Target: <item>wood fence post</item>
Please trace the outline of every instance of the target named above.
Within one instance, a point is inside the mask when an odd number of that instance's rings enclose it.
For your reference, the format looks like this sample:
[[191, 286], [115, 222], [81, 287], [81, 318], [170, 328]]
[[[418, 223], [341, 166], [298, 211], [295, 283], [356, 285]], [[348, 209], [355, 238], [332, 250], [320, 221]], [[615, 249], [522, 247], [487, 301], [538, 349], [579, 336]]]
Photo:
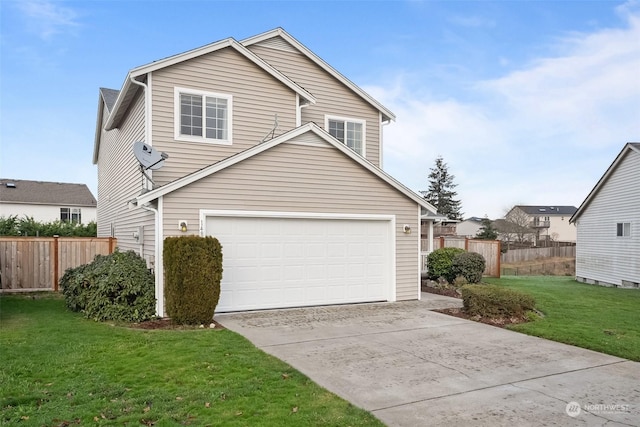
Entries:
[[467, 238], [465, 238], [465, 251], [468, 251], [469, 241], [469, 239]]
[[501, 241], [499, 240], [497, 240], [497, 245], [498, 249], [497, 254], [497, 277], [500, 278], [501, 276], [501, 254], [502, 256], [501, 247]]
[[53, 287], [55, 292], [59, 291], [58, 290], [59, 270], [59, 239], [58, 241], [59, 236], [54, 236], [53, 244], [54, 274], [54, 282]]
[[113, 253], [115, 249], [115, 238], [113, 237], [109, 237], [109, 254]]

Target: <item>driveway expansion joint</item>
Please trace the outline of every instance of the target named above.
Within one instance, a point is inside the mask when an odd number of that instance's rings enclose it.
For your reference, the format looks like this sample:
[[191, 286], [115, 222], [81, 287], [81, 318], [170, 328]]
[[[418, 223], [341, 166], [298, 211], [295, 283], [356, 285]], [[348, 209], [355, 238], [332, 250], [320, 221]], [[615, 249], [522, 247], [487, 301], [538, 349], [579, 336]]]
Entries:
[[[401, 407], [412, 405], [418, 403], [426, 402], [465, 394], [477, 391], [488, 390], [505, 386], [512, 386], [518, 388], [536, 392], [542, 395], [564, 402], [563, 400], [529, 388], [519, 385], [519, 383], [561, 375], [569, 373], [577, 372], [628, 362], [628, 360], [624, 359], [618, 361], [565, 371], [533, 377], [512, 382], [508, 382], [486, 386], [438, 396], [392, 405], [368, 410], [372, 412], [381, 411]], [[613, 421], [606, 418], [599, 416], [608, 421]]]

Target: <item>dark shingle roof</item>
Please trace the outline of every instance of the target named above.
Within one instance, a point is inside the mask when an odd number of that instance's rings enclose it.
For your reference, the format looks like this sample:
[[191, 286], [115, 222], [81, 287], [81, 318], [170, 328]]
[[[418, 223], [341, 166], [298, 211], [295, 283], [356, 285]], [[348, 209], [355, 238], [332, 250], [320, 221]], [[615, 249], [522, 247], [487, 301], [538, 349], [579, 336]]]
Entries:
[[0, 202], [35, 204], [62, 205], [91, 207], [95, 207], [97, 204], [96, 200], [89, 189], [85, 184], [79, 184], [7, 179], [2, 178], [0, 181]]
[[115, 103], [119, 94], [119, 90], [110, 89], [106, 88], [100, 88], [100, 91], [104, 100], [108, 110], [109, 110], [110, 113]]
[[517, 205], [516, 207], [520, 208], [521, 210], [530, 215], [573, 215], [578, 209], [574, 206], [569, 206], [547, 205], [537, 205], [533, 206], [525, 205]]

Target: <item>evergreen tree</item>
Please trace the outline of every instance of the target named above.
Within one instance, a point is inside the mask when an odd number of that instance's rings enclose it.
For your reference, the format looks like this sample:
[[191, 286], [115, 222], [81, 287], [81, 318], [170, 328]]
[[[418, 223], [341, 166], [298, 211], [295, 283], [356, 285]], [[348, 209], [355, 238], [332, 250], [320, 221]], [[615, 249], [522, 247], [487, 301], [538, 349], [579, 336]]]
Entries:
[[429, 182], [429, 190], [421, 192], [424, 198], [431, 204], [436, 207], [439, 214], [443, 215], [452, 220], [462, 220], [462, 215], [460, 211], [461, 207], [461, 201], [454, 199], [457, 194], [453, 189], [458, 185], [453, 182], [455, 176], [449, 173], [447, 165], [440, 155], [435, 162], [435, 166], [431, 168], [428, 176]]
[[496, 240], [498, 236], [498, 232], [493, 226], [493, 222], [485, 216], [481, 222], [482, 225], [476, 236], [476, 239], [487, 240]]

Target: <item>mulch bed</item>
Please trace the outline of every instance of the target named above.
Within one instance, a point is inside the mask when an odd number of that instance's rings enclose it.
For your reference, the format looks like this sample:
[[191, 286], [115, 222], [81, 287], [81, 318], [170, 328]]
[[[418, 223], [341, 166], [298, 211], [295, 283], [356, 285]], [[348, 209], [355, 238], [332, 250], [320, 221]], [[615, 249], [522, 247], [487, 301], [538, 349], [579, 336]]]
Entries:
[[[474, 321], [486, 324], [493, 326], [502, 327], [509, 325], [524, 323], [528, 322], [528, 319], [524, 317], [498, 318], [484, 318], [480, 316], [472, 316], [464, 312], [464, 308], [450, 308], [448, 309], [437, 309], [433, 311], [456, 317]], [[462, 298], [456, 289], [448, 288], [438, 288], [430, 286], [422, 285], [422, 291], [424, 292], [447, 296], [460, 299]]]

